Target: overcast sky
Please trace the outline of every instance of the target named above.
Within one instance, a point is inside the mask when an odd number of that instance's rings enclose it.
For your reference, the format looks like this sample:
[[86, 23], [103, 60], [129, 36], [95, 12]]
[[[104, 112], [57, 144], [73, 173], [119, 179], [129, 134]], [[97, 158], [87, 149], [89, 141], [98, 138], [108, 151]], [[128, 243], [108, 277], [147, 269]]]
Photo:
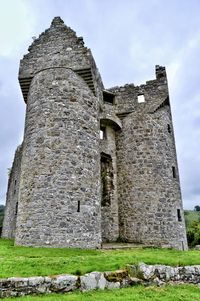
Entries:
[[14, 153], [16, 148], [21, 142], [23, 134], [25, 107], [17, 79], [18, 73], [19, 61], [27, 51], [28, 47], [32, 42], [32, 37], [37, 36], [49, 26], [53, 17], [60, 16], [66, 24], [75, 30], [78, 36], [83, 36], [85, 43], [92, 51], [106, 88], [127, 83], [141, 84], [146, 81], [154, 78], [154, 69], [156, 64], [167, 66], [167, 70], [172, 111], [177, 145], [177, 150], [184, 207], [188, 209], [200, 204], [200, 155], [199, 151], [200, 135], [200, 0], [52, 0], [0, 0], [0, 203], [4, 204], [5, 200], [7, 181], [7, 169], [11, 167]]

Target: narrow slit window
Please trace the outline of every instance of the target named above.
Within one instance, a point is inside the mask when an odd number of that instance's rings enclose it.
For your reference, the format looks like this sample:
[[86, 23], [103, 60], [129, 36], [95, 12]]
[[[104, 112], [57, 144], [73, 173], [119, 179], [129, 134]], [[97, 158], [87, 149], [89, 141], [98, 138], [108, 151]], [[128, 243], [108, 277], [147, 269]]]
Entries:
[[171, 133], [171, 128], [170, 124], [167, 125], [168, 133]]
[[176, 178], [176, 170], [174, 166], [172, 166], [172, 170], [173, 178]]
[[16, 217], [17, 216], [18, 210], [18, 202], [16, 202], [15, 213]]
[[177, 209], [177, 217], [179, 222], [183, 221], [182, 220], [181, 213], [180, 209]]
[[138, 103], [144, 103], [145, 102], [145, 98], [143, 94], [139, 95], [138, 96]]
[[14, 183], [15, 185], [16, 187], [17, 181], [16, 179]]
[[77, 212], [80, 212], [80, 201], [78, 201], [77, 210]]

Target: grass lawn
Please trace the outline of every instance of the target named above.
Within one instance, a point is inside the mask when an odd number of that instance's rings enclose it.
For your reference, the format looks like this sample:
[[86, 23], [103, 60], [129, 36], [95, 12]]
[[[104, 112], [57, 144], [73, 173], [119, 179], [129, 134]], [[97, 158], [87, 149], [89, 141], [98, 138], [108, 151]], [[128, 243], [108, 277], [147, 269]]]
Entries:
[[144, 262], [148, 264], [155, 264], [157, 263], [175, 266], [180, 265], [196, 265], [200, 264], [200, 252], [195, 250], [184, 252], [175, 250], [146, 248], [140, 248], [124, 250], [92, 250], [70, 249], [35, 248], [29, 247], [15, 247], [12, 240], [0, 239], [0, 278], [18, 276], [24, 277], [29, 276], [38, 276], [62, 274], [81, 274], [93, 271], [108, 271], [123, 268], [128, 264], [132, 264], [140, 262]]
[[38, 300], [45, 301], [92, 301], [152, 301], [200, 301], [200, 287], [192, 285], [181, 285], [179, 286], [151, 287], [147, 287], [139, 286], [119, 290], [105, 291], [99, 291], [83, 293], [75, 293], [61, 294], [57, 294], [42, 296], [31, 296], [12, 298], [5, 298], [4, 301], [40, 301]]

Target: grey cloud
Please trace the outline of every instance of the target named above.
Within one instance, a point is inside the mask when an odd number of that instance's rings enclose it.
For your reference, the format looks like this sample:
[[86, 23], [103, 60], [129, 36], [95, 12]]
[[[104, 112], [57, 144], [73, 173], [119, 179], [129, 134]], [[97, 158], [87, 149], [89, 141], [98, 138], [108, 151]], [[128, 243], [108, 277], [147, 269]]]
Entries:
[[6, 190], [8, 174], [8, 168], [11, 168], [14, 153], [17, 146], [21, 141], [20, 140], [23, 131], [24, 115], [24, 106], [20, 91], [18, 85], [17, 81], [18, 63], [15, 59], [11, 59], [0, 57], [0, 76], [1, 80], [0, 89], [0, 98], [1, 102], [0, 113], [1, 116], [0, 121], [0, 165], [1, 169], [0, 176], [0, 203], [4, 203], [5, 201]]
[[189, 41], [184, 50], [179, 69], [176, 75], [177, 77], [176, 84], [172, 90], [172, 94], [174, 102], [174, 114], [177, 145], [177, 150], [179, 162], [179, 166], [184, 204], [186, 208], [192, 208], [196, 205], [200, 204], [200, 168], [199, 170], [200, 162], [199, 142], [200, 140], [200, 98], [199, 75], [199, 69], [200, 65], [199, 61], [200, 41], [198, 31], [195, 31], [193, 37], [191, 37], [191, 44]]

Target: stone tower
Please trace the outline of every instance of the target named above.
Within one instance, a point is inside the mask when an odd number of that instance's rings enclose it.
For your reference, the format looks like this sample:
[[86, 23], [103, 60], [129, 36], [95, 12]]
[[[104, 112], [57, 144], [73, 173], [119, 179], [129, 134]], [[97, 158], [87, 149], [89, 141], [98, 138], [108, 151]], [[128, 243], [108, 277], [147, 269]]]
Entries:
[[132, 242], [150, 245], [172, 247], [180, 249], [187, 249], [187, 245], [173, 130], [165, 67], [156, 66], [156, 79], [149, 81], [144, 85], [136, 86], [132, 84], [105, 90], [100, 76], [90, 50], [84, 46], [83, 38], [77, 36], [73, 30], [65, 25], [60, 18], [56, 17], [52, 21], [51, 26], [35, 40], [20, 63], [19, 78], [20, 85], [27, 108], [23, 144], [17, 149], [9, 180], [5, 216], [2, 237], [14, 238], [17, 245], [63, 247], [100, 248], [102, 242], [117, 241]]

